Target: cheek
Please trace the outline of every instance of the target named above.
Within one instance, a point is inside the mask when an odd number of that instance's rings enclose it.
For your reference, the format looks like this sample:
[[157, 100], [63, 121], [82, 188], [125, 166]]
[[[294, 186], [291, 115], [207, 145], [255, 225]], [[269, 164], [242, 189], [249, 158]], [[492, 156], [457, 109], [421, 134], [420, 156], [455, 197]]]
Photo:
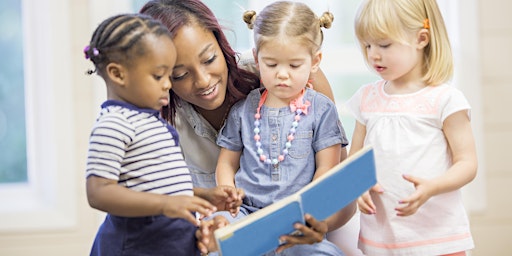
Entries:
[[191, 90], [191, 82], [187, 80], [183, 80], [185, 81], [174, 82], [172, 83], [172, 87], [171, 89], [175, 94], [181, 98], [186, 99], [187, 97], [187, 96]]

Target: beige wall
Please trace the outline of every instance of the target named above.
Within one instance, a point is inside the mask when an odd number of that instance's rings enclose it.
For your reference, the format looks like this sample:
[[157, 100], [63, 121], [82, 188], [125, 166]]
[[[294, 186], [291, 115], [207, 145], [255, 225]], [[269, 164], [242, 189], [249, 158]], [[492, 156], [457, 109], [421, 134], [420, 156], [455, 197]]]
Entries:
[[480, 44], [482, 75], [482, 87], [483, 123], [485, 151], [487, 190], [487, 207], [483, 212], [471, 214], [472, 230], [476, 244], [472, 255], [482, 256], [489, 255], [511, 255], [512, 245], [510, 238], [512, 234], [512, 197], [508, 195], [508, 187], [512, 182], [512, 171], [508, 159], [510, 153], [509, 148], [512, 142], [512, 115], [507, 107], [512, 95], [512, 74], [509, 63], [512, 58], [512, 23], [507, 21], [512, 9], [512, 2], [503, 0], [480, 0], [479, 8], [480, 24], [479, 28], [465, 28], [469, 29], [478, 29], [481, 35]]
[[[486, 177], [487, 207], [480, 212], [471, 214], [472, 230], [477, 248], [472, 252], [471, 256], [509, 255], [512, 250], [510, 239], [512, 235], [512, 198], [508, 194], [506, 188], [512, 184], [512, 173], [508, 160], [508, 148], [512, 143], [512, 116], [506, 107], [512, 95], [512, 74], [509, 63], [512, 58], [512, 24], [509, 20], [512, 2], [505, 0], [479, 0], [480, 4], [478, 13], [480, 24], [477, 28], [464, 28], [480, 30], [480, 47], [482, 74], [483, 131]], [[77, 223], [72, 227], [62, 230], [50, 230], [27, 232], [0, 232], [0, 255], [87, 255], [100, 219], [96, 211], [89, 208], [86, 202], [83, 175], [78, 175], [75, 181], [78, 185], [75, 191], [69, 191], [78, 198]], [[85, 162], [88, 132], [95, 116], [91, 102], [94, 102], [94, 91], [90, 79], [83, 75], [88, 66], [80, 51], [89, 38], [91, 29], [89, 13], [89, 5], [87, 0], [74, 0], [69, 6], [71, 20], [73, 52], [71, 65], [73, 65], [72, 85], [74, 90], [72, 107], [76, 116], [76, 133], [77, 161], [76, 165], [70, 167], [70, 171], [82, 172]]]

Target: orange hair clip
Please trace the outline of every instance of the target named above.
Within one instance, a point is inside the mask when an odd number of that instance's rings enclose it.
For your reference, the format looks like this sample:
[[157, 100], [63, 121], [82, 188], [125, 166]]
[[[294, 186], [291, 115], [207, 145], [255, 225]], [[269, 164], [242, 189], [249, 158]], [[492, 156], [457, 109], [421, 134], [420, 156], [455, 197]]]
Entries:
[[430, 28], [429, 19], [427, 18], [426, 19], [425, 18], [423, 22], [423, 26], [425, 29], [429, 29]]

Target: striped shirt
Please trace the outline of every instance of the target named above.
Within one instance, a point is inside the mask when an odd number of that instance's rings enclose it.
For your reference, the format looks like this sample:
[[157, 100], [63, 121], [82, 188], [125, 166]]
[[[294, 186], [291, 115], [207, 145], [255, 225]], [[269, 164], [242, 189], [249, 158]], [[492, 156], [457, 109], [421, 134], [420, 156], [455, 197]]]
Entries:
[[141, 109], [127, 103], [109, 100], [102, 104], [102, 108], [90, 135], [86, 173], [87, 177], [92, 175], [118, 181], [118, 184], [136, 191], [172, 195], [193, 195], [191, 176], [183, 157], [176, 130], [161, 118], [158, 111], [149, 109]]

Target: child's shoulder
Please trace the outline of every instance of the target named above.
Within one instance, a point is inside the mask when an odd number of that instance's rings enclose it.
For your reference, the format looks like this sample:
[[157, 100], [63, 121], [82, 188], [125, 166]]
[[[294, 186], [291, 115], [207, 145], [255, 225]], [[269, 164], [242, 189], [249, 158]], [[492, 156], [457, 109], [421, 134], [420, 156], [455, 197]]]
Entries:
[[331, 99], [322, 93], [308, 87], [306, 87], [306, 89], [304, 99], [311, 101], [328, 102], [334, 103]]

